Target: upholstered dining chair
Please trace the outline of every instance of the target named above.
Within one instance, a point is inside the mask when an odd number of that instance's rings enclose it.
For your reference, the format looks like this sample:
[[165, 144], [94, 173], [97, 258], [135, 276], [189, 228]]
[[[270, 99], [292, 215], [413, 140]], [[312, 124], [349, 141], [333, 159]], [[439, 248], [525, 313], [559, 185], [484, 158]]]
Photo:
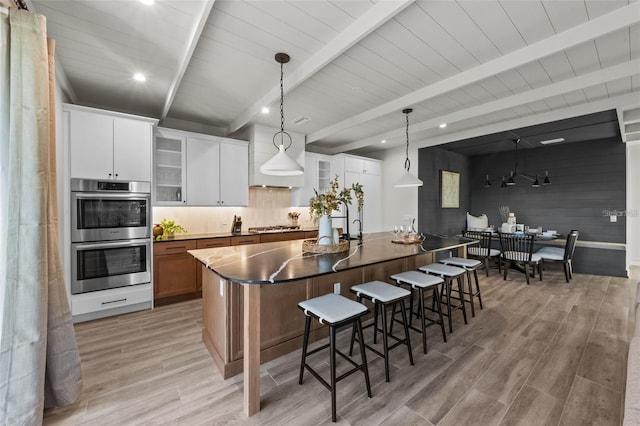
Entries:
[[574, 229], [570, 231], [567, 237], [564, 249], [553, 247], [543, 247], [535, 253], [541, 256], [543, 264], [547, 262], [562, 262], [566, 281], [568, 284], [572, 276], [572, 258], [579, 235], [579, 231]]
[[477, 259], [483, 261], [487, 278], [489, 275], [489, 261], [494, 258], [498, 260], [498, 266], [499, 272], [501, 272], [500, 259], [499, 261], [500, 251], [492, 248], [492, 232], [470, 231], [463, 231], [463, 237], [479, 241], [479, 243], [468, 247], [467, 251], [468, 255]]
[[529, 280], [530, 272], [530, 267], [532, 267], [533, 276], [535, 277], [535, 268], [537, 267], [540, 279], [542, 281], [541, 255], [533, 253], [533, 249], [534, 235], [530, 234], [521, 235], [517, 234], [499, 233], [499, 236], [502, 250], [500, 258], [504, 268], [504, 280], [508, 279], [507, 278], [509, 267], [518, 267], [518, 265], [523, 265], [527, 284], [530, 284]]

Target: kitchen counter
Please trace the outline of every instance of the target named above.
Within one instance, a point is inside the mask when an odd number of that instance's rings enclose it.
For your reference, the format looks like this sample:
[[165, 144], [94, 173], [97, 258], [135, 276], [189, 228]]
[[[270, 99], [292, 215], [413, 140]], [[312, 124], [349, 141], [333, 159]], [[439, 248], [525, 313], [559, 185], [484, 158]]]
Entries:
[[[413, 269], [433, 262], [435, 253], [443, 250], [458, 249], [457, 256], [466, 256], [466, 246], [475, 241], [459, 237], [442, 237], [429, 235], [422, 244], [405, 245], [392, 243], [392, 233], [365, 234], [362, 245], [352, 240], [349, 252], [337, 254], [302, 254], [302, 240], [298, 240], [194, 250], [188, 252], [201, 263], [203, 286], [203, 341], [219, 371], [225, 379], [244, 371], [244, 411], [249, 417], [260, 410], [260, 364], [301, 348], [304, 329], [304, 314], [296, 307], [300, 301], [334, 292], [353, 299], [353, 294], [349, 291], [352, 286], [373, 280], [388, 281], [391, 274]], [[314, 341], [327, 335], [327, 328], [314, 322], [309, 341]]]
[[389, 232], [364, 235], [363, 244], [359, 245], [357, 240], [352, 240], [349, 252], [330, 254], [302, 253], [302, 242], [298, 240], [277, 242], [265, 244], [194, 250], [188, 252], [207, 267], [226, 280], [243, 284], [274, 284], [310, 278], [316, 276], [417, 255], [456, 248], [470, 244], [471, 240], [460, 237], [443, 237], [430, 235], [420, 244], [395, 244], [391, 242], [393, 235]]
[[158, 240], [154, 240], [155, 243], [161, 243], [166, 242], [188, 240], [215, 238], [224, 238], [240, 236], [252, 236], [266, 234], [281, 234], [304, 231], [305, 232], [316, 232], [318, 228], [303, 228], [295, 230], [291, 229], [275, 231], [253, 232], [244, 231], [239, 234], [232, 234], [231, 232], [221, 233], [202, 233], [198, 234], [194, 233], [178, 234], [170, 238]]

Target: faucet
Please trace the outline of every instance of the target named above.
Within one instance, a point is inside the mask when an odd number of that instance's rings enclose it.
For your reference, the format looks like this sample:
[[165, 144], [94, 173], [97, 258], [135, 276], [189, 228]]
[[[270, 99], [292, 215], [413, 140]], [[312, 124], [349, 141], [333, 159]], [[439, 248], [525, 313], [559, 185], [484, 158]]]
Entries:
[[354, 219], [353, 221], [354, 225], [357, 221], [358, 223], [358, 230], [359, 228], [358, 236], [359, 244], [361, 244], [363, 240], [362, 227], [362, 221], [359, 219]]

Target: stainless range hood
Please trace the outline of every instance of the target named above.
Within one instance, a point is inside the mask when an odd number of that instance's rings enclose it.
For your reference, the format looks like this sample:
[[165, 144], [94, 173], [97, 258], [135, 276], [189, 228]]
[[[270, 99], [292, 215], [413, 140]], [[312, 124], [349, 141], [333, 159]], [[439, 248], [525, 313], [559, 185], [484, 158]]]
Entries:
[[[254, 124], [249, 127], [243, 135], [242, 139], [249, 140], [249, 186], [256, 186], [285, 187], [304, 187], [305, 182], [305, 178], [304, 174], [295, 176], [281, 176], [265, 175], [260, 172], [260, 166], [273, 157], [277, 152], [277, 148], [273, 142], [273, 136], [280, 130], [258, 124]], [[304, 167], [305, 163], [305, 135], [287, 131], [291, 136], [293, 141], [291, 146], [287, 151], [288, 155]]]

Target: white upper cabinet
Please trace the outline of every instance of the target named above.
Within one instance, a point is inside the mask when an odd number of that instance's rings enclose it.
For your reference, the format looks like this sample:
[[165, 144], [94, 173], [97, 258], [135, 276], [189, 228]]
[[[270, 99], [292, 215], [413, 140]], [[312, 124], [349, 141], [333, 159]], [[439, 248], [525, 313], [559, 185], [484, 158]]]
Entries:
[[65, 104], [67, 133], [69, 140], [71, 177], [102, 179], [134, 180], [141, 181], [151, 181], [151, 151], [154, 120], [146, 118]]
[[330, 180], [333, 179], [331, 161], [331, 156], [307, 152], [305, 155], [305, 169], [304, 173], [305, 185], [301, 188], [293, 188], [291, 191], [291, 204], [295, 207], [302, 207], [309, 206], [309, 201], [315, 194], [315, 189], [320, 193], [325, 192], [329, 187]]
[[248, 206], [248, 142], [213, 136], [163, 128], [159, 128], [156, 133], [155, 166], [156, 173], [155, 188], [155, 200], [157, 205], [214, 206]]
[[[358, 235], [359, 224], [354, 222], [355, 219], [362, 219], [362, 225], [363, 233], [382, 232], [382, 162], [378, 160], [343, 154], [339, 154], [332, 157], [333, 175], [337, 174], [340, 175], [339, 183], [345, 187], [350, 187], [354, 183], [362, 184], [364, 196], [364, 204], [361, 218], [357, 211], [357, 202], [354, 197], [352, 204], [349, 208], [349, 231], [352, 236]], [[344, 221], [341, 221], [343, 227], [345, 227]]]

